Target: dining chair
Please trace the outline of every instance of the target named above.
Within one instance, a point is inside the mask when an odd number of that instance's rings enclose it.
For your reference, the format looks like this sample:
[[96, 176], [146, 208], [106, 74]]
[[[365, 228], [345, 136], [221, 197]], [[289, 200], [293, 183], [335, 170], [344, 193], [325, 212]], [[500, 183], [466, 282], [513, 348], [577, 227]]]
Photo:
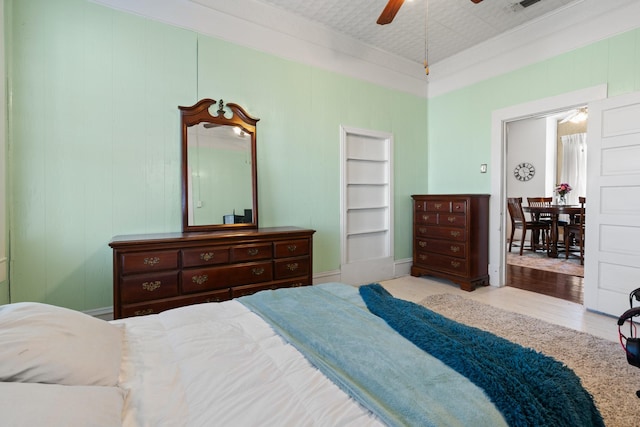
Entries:
[[[529, 206], [551, 206], [553, 202], [553, 197], [527, 197], [527, 201]], [[551, 224], [552, 222], [551, 213], [541, 213], [532, 218], [534, 220]], [[559, 230], [569, 223], [563, 220], [558, 219], [557, 224]]]
[[523, 256], [524, 244], [527, 231], [531, 229], [531, 239], [530, 250], [535, 251], [539, 245], [537, 238], [538, 235], [542, 240], [542, 248], [548, 251], [549, 247], [550, 231], [551, 227], [550, 223], [533, 220], [529, 221], [526, 218], [522, 206], [522, 197], [516, 198], [507, 198], [507, 204], [508, 210], [511, 220], [511, 234], [509, 244], [509, 252], [511, 252], [515, 232], [516, 228], [521, 230], [520, 255]]
[[580, 213], [576, 222], [565, 225], [564, 230], [565, 259], [568, 259], [570, 252], [578, 252], [581, 265], [584, 265], [584, 251], [585, 229], [586, 218], [585, 213], [586, 197], [579, 196]]

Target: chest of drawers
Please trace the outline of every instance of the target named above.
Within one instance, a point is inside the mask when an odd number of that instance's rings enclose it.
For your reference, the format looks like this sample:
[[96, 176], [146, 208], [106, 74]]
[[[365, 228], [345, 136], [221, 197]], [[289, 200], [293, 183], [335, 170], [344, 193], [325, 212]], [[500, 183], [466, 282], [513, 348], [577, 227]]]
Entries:
[[228, 231], [200, 233], [171, 233], [147, 235], [115, 236], [109, 244], [113, 251], [113, 279], [114, 319], [156, 313], [172, 308], [197, 303], [225, 300], [267, 289], [308, 285], [312, 285], [312, 238], [314, 230], [291, 227], [278, 227], [236, 232]]
[[489, 285], [488, 260], [489, 195], [413, 195], [414, 208], [413, 217], [413, 264], [411, 270], [412, 276], [430, 275], [447, 279], [459, 284], [462, 290], [471, 291], [482, 285]]

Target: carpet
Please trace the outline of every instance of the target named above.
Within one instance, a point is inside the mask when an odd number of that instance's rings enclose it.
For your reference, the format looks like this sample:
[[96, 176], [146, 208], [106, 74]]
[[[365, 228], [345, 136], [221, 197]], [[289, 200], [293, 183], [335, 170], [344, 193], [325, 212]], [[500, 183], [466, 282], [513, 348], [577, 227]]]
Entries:
[[522, 257], [517, 253], [511, 253], [507, 252], [507, 264], [547, 271], [575, 276], [584, 277], [584, 267], [580, 263], [579, 259], [573, 258], [565, 259], [563, 255], [559, 258], [550, 258], [544, 253], [525, 252]]
[[[453, 320], [488, 331], [514, 342], [541, 352], [564, 363], [580, 377], [584, 387], [594, 398], [607, 426], [614, 427], [640, 426], [640, 401], [635, 393], [640, 387], [640, 369], [633, 367], [627, 363], [624, 351], [619, 343], [607, 340], [527, 316], [500, 309], [456, 295], [444, 294], [430, 296], [421, 301], [420, 304]], [[617, 336], [617, 325], [612, 318], [611, 333]]]

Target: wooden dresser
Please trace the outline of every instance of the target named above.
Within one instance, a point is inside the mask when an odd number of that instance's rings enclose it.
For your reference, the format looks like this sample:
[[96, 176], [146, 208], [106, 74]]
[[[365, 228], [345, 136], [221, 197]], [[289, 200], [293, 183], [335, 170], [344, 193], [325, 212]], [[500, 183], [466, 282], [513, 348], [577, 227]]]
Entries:
[[468, 291], [474, 290], [476, 286], [489, 285], [488, 262], [489, 195], [413, 195], [414, 207], [413, 232], [413, 264], [411, 270], [411, 276], [430, 275], [450, 280], [460, 285], [461, 289]]
[[279, 227], [237, 231], [225, 231], [144, 235], [115, 236], [109, 245], [113, 249], [114, 319], [156, 313], [172, 308], [197, 303], [226, 300], [266, 289], [312, 285], [312, 238], [314, 230], [291, 227]]

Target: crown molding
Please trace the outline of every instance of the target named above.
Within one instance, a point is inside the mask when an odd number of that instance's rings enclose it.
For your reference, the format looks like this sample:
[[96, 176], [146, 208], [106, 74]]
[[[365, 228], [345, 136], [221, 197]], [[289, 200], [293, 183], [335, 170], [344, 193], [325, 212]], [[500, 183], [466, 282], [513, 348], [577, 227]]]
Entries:
[[[571, 4], [554, 12], [487, 41], [463, 52], [432, 65], [428, 87], [428, 97], [432, 98], [449, 92], [553, 57], [622, 33], [640, 27], [640, 3], [636, 0], [582, 0]], [[611, 7], [611, 3], [617, 3], [616, 7]]]
[[264, 52], [286, 59], [302, 63], [422, 97], [426, 97], [427, 82], [422, 65], [388, 53], [290, 13], [254, 0], [217, 1], [213, 0], [134, 0], [90, 0], [94, 3], [200, 33]]
[[284, 58], [419, 96], [432, 98], [596, 42], [632, 29], [640, 27], [640, 3], [636, 0], [579, 0], [542, 17], [439, 62], [430, 65], [430, 75], [426, 77], [422, 66], [335, 32], [298, 16], [255, 0], [238, 0], [230, 1], [206, 0], [90, 0], [95, 3], [201, 33]]

